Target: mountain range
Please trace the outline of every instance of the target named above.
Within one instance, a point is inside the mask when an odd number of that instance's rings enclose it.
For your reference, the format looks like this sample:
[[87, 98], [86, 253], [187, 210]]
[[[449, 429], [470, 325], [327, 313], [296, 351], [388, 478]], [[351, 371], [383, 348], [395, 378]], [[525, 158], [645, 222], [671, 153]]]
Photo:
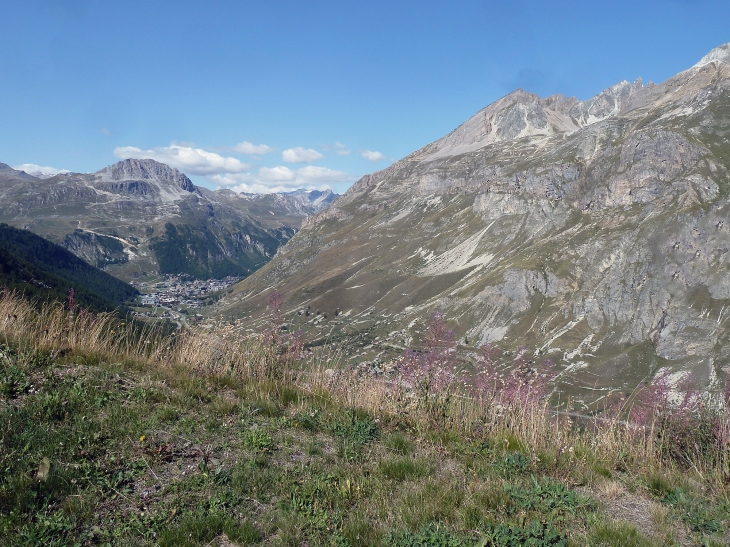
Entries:
[[126, 280], [152, 275], [185, 273], [201, 278], [247, 275], [273, 257], [279, 247], [294, 235], [305, 218], [323, 208], [337, 196], [330, 191], [302, 191], [286, 194], [240, 194], [226, 189], [214, 191], [195, 186], [182, 172], [152, 160], [127, 159], [91, 174], [63, 173], [41, 179], [0, 163], [0, 221], [31, 231], [61, 245], [86, 261]]
[[307, 218], [302, 229], [264, 267], [236, 286], [234, 293], [219, 302], [216, 313], [255, 321], [265, 312], [267, 293], [274, 286], [284, 295], [287, 321], [321, 339], [343, 339], [350, 344], [344, 357], [354, 363], [366, 362], [377, 368], [407, 347], [417, 345], [429, 314], [440, 310], [455, 330], [462, 359], [473, 362], [479, 345], [490, 343], [501, 349], [505, 365], [519, 346], [558, 364], [560, 389], [585, 402], [598, 402], [613, 388], [629, 391], [663, 367], [681, 375], [690, 370], [702, 385], [711, 386], [728, 370], [730, 317], [730, 43], [712, 51], [692, 67], [660, 84], [622, 81], [586, 101], [560, 95], [542, 98], [519, 89], [486, 107], [444, 137], [384, 169], [362, 178], [327, 208]]

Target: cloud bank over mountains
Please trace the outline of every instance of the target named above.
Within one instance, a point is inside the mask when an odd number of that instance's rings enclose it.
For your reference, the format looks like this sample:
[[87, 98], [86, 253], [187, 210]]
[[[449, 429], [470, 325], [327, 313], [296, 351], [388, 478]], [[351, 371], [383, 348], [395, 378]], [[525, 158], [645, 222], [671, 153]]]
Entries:
[[[369, 150], [354, 150], [338, 141], [320, 146], [321, 151], [300, 146], [282, 149], [265, 144], [242, 141], [232, 146], [203, 148], [190, 143], [177, 141], [165, 146], [144, 149], [136, 146], [117, 146], [112, 152], [118, 159], [152, 159], [173, 167], [190, 176], [204, 177], [203, 184], [248, 193], [264, 193], [288, 191], [304, 188], [308, 190], [321, 190], [332, 189], [341, 193], [361, 176], [363, 171], [371, 169], [361, 161], [379, 162], [387, 158], [382, 152]], [[32, 163], [25, 163], [12, 167], [40, 178], [46, 178], [71, 171]], [[360, 175], [347, 170], [315, 165], [303, 165], [297, 168], [296, 164], [311, 164], [327, 159], [339, 167], [343, 164], [359, 164]], [[249, 156], [242, 159], [234, 156]]]
[[169, 165], [189, 174], [204, 176], [226, 173], [238, 173], [248, 170], [250, 166], [233, 157], [226, 157], [198, 148], [173, 144], [167, 147], [159, 147], [148, 150], [144, 150], [132, 146], [118, 147], [114, 149], [114, 155], [121, 159], [133, 158], [142, 159], [152, 159]]
[[[324, 190], [331, 189], [333, 185], [349, 185], [361, 176], [341, 170], [320, 166], [308, 165], [297, 168], [281, 165], [271, 165], [271, 157], [268, 165], [260, 165], [266, 156], [277, 153], [280, 149], [264, 144], [243, 141], [233, 146], [207, 150], [188, 143], [173, 143], [168, 146], [145, 149], [133, 146], [121, 146], [114, 149], [114, 155], [121, 159], [133, 158], [152, 159], [172, 166], [187, 174], [204, 177], [212, 185], [249, 193], [261, 193], [287, 191], [300, 188]], [[285, 149], [281, 151], [281, 161], [287, 164], [310, 164], [325, 159], [325, 154], [317, 150], [300, 146]], [[352, 161], [344, 158], [352, 153], [349, 147], [338, 141], [333, 145], [323, 145], [321, 149], [333, 159], [341, 156], [341, 161]], [[356, 155], [372, 162], [381, 161], [386, 157], [378, 151], [360, 150]], [[245, 162], [232, 155], [245, 155], [251, 157], [251, 162]]]
[[26, 163], [20, 165], [12, 166], [14, 170], [24, 171], [29, 174], [41, 178], [50, 177], [62, 173], [67, 173], [70, 171], [63, 169], [59, 169], [47, 166], [42, 166], [30, 163]]
[[221, 187], [226, 187], [238, 192], [252, 193], [283, 192], [304, 188], [309, 190], [314, 189], [330, 189], [332, 184], [353, 183], [358, 177], [342, 171], [333, 170], [328, 168], [310, 165], [297, 169], [292, 169], [286, 166], [277, 166], [272, 168], [262, 167], [255, 172], [215, 175], [209, 178], [213, 183]]

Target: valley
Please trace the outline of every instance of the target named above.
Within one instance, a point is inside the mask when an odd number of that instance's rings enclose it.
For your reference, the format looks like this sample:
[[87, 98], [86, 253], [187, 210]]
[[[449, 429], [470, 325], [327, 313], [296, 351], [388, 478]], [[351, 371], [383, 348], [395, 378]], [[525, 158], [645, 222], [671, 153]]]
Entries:
[[107, 2], [76, 0], [2, 4], [0, 132], [0, 547], [730, 547], [730, 37], [728, 0], [621, 2], [293, 2]]
[[[254, 195], [196, 187], [182, 172], [155, 161], [128, 159], [91, 174], [64, 173], [41, 179], [5, 166], [1, 168], [0, 220], [29, 229], [60, 244], [88, 262], [142, 288], [145, 304], [178, 322], [222, 317], [255, 332], [266, 320], [269, 294], [275, 289], [283, 294], [285, 328], [304, 331], [312, 344], [341, 344], [347, 364], [375, 375], [396, 371], [403, 350], [418, 345], [430, 314], [442, 312], [455, 332], [460, 366], [471, 367], [485, 343], [497, 347], [502, 366], [509, 367], [518, 348], [527, 347], [536, 362], [548, 359], [559, 367], [555, 396], [570, 397], [579, 407], [600, 405], [612, 392], [627, 393], [662, 370], [692, 377], [711, 390], [727, 372], [730, 334], [730, 254], [730, 46], [725, 45], [662, 84], [622, 81], [585, 102], [559, 95], [541, 98], [520, 89], [487, 106], [446, 136], [379, 171], [362, 178], [340, 197], [328, 191]], [[140, 317], [158, 315], [143, 307], [136, 310]]]

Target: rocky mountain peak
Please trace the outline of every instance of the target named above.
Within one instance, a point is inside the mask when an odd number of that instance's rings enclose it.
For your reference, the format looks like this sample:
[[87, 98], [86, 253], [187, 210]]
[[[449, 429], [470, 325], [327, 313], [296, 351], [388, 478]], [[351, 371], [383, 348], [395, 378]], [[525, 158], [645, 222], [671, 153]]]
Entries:
[[106, 181], [155, 181], [164, 184], [173, 185], [184, 191], [193, 192], [197, 189], [188, 177], [176, 169], [164, 164], [151, 159], [138, 159], [130, 158], [116, 163], [99, 171], [95, 174], [99, 176]]
[[425, 149], [431, 157], [450, 156], [470, 152], [491, 144], [529, 137], [542, 138], [557, 134], [571, 133], [589, 125], [599, 122], [619, 114], [637, 93], [643, 89], [643, 83], [640, 77], [633, 83], [623, 81], [610, 87], [594, 97], [585, 101], [580, 101], [574, 97], [568, 97], [558, 94], [545, 98], [519, 89], [510, 93], [481, 110], [451, 133]]
[[[537, 95], [518, 89], [496, 101], [478, 112], [448, 135], [428, 147], [424, 151], [436, 157], [461, 154], [501, 141], [516, 139], [526, 136], [548, 135], [554, 132], [545, 102]], [[557, 97], [551, 97], [551, 105], [560, 101]]]
[[285, 194], [304, 204], [312, 207], [316, 210], [326, 207], [339, 196], [329, 189], [323, 191], [317, 190], [311, 190], [299, 189]]
[[579, 126], [587, 126], [610, 117], [618, 115], [629, 98], [637, 91], [643, 88], [643, 83], [640, 77], [633, 84], [625, 80], [618, 83], [608, 88], [593, 98], [580, 102], [571, 109], [570, 116], [576, 121]]
[[699, 61], [693, 68], [699, 68], [713, 62], [718, 61], [730, 65], [730, 43], [727, 43], [712, 50]]

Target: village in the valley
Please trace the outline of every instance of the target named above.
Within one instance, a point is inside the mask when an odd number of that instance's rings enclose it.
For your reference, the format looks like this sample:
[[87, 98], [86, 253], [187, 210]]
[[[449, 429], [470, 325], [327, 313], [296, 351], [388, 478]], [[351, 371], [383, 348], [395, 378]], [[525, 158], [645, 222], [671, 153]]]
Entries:
[[175, 313], [170, 314], [167, 310], [180, 313], [187, 313], [213, 303], [226, 289], [243, 278], [234, 276], [228, 276], [222, 279], [216, 279], [200, 280], [184, 274], [178, 275], [167, 275], [161, 279], [145, 282], [131, 282], [142, 293], [140, 304], [143, 308], [153, 308], [145, 311], [138, 311], [135, 315], [142, 317], [177, 317]]

